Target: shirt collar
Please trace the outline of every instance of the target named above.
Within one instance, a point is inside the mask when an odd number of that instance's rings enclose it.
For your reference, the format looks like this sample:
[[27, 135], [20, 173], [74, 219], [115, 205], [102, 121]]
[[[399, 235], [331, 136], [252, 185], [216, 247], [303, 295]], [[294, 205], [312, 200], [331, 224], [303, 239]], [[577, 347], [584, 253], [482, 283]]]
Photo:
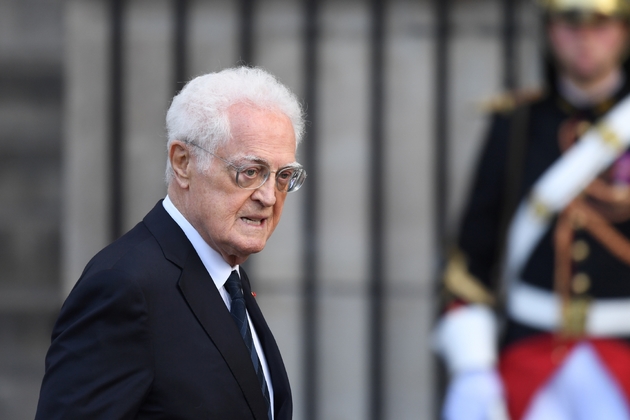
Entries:
[[163, 201], [163, 206], [166, 211], [181, 228], [197, 253], [210, 276], [218, 289], [222, 288], [230, 275], [231, 271], [236, 270], [240, 273], [238, 265], [232, 267], [222, 258], [220, 254], [208, 245], [197, 231], [175, 206], [167, 195]]
[[574, 108], [581, 109], [595, 108], [602, 103], [608, 102], [616, 96], [622, 89], [626, 81], [625, 75], [620, 69], [613, 73], [605, 85], [601, 86], [598, 92], [587, 92], [578, 86], [566, 77], [559, 77], [557, 84], [559, 95]]

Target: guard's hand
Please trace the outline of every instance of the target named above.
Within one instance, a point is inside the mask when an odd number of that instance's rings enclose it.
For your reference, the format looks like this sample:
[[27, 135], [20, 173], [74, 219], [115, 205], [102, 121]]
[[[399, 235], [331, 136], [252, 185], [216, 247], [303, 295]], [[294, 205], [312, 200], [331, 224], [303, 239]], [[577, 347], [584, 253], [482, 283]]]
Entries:
[[457, 373], [452, 379], [448, 387], [442, 414], [444, 420], [509, 420], [501, 379], [495, 369], [482, 370]]

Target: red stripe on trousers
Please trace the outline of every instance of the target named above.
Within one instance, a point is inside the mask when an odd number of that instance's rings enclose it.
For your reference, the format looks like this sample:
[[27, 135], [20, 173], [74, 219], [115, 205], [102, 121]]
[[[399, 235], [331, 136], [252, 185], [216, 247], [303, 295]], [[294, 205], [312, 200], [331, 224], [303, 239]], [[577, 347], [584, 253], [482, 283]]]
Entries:
[[548, 382], [551, 376], [560, 366], [572, 349], [577, 343], [586, 341], [590, 342], [630, 402], [630, 345], [623, 341], [612, 339], [591, 339], [578, 341], [565, 339], [549, 334], [545, 334], [528, 338], [509, 346], [502, 352], [499, 362], [499, 371], [504, 383], [509, 411], [512, 420], [522, 420], [531, 401], [537, 391]]

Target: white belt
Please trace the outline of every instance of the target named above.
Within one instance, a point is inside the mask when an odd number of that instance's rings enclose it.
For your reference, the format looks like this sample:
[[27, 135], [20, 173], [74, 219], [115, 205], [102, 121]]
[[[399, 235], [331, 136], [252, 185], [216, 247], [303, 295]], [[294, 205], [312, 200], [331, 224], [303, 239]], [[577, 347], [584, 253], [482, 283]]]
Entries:
[[[561, 314], [561, 305], [559, 297], [553, 293], [521, 282], [515, 282], [508, 294], [508, 314], [516, 321], [535, 328], [550, 331], [554, 331], [560, 328], [562, 319]], [[585, 328], [587, 336], [617, 336], [630, 335], [630, 298], [616, 298], [614, 299], [598, 299], [591, 302], [587, 315]]]

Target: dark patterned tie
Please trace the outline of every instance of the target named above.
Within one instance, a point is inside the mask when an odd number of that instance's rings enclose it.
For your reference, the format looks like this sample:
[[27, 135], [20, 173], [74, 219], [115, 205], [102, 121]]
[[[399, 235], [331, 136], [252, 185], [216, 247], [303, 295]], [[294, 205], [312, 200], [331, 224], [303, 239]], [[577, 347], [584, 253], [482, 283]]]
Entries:
[[231, 314], [244, 340], [246, 346], [249, 351], [253, 365], [261, 386], [263, 395], [267, 403], [269, 420], [272, 420], [271, 412], [269, 390], [266, 382], [261, 364], [255, 348], [246, 312], [246, 307], [239, 274], [234, 269], [225, 284], [226, 289], [230, 295], [231, 299]]

